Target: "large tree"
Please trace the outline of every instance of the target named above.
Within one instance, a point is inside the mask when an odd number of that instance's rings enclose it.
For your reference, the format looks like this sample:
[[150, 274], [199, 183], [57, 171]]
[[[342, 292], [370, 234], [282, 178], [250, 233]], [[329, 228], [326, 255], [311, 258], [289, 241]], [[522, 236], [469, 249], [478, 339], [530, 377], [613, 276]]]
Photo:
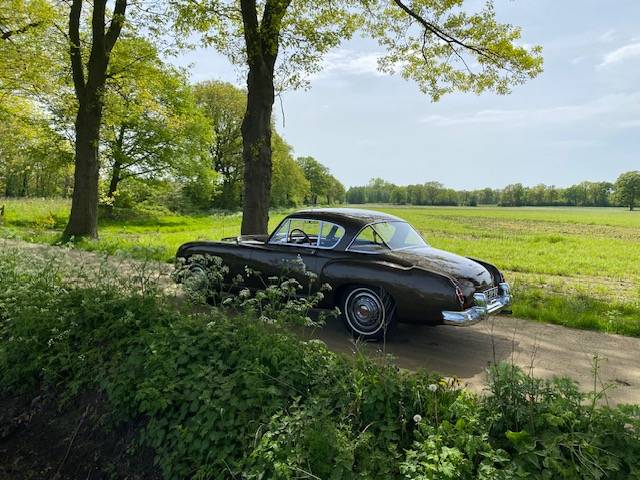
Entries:
[[247, 68], [247, 106], [243, 122], [244, 197], [242, 233], [266, 233], [271, 179], [271, 114], [277, 88], [295, 87], [304, 84], [305, 75], [320, 69], [322, 55], [361, 28], [387, 49], [387, 55], [381, 58], [379, 64], [382, 69], [389, 72], [399, 70], [403, 77], [415, 80], [422, 91], [435, 100], [454, 90], [480, 92], [491, 90], [501, 94], [508, 93], [511, 85], [518, 84], [538, 74], [543, 67], [539, 47], [528, 48], [519, 44], [520, 28], [497, 22], [491, 0], [478, 12], [468, 13], [464, 11], [464, 0], [298, 0], [177, 0], [172, 4], [178, 7], [177, 25], [181, 31], [197, 30], [203, 33], [204, 42], [227, 54], [231, 61]]
[[272, 138], [273, 161], [271, 195], [270, 199], [272, 206], [281, 207], [287, 207], [298, 206], [304, 202], [309, 193], [310, 184], [299, 164], [294, 159], [292, 154], [293, 148], [285, 142], [283, 138], [274, 131]]
[[209, 125], [205, 117], [197, 107], [192, 91], [183, 72], [167, 64], [161, 58], [155, 45], [143, 38], [127, 35], [121, 39], [113, 50], [109, 74], [109, 81], [106, 90], [102, 138], [104, 165], [108, 179], [107, 197], [113, 198], [121, 181], [131, 177], [154, 178], [170, 174], [179, 175], [196, 169], [210, 137]]
[[331, 185], [331, 176], [328, 168], [323, 165], [311, 156], [304, 157], [298, 157], [296, 161], [301, 168], [310, 185], [309, 192], [309, 196], [306, 202], [316, 206], [321, 197], [327, 197], [327, 192]]
[[241, 129], [243, 116], [246, 109], [246, 92], [228, 83], [216, 81], [208, 81], [194, 85], [194, 91], [197, 103], [209, 120], [212, 130], [212, 139], [209, 150], [212, 166], [222, 177], [222, 191], [216, 200], [217, 206], [224, 209], [236, 209], [241, 203], [243, 182], [242, 133]]
[[74, 186], [70, 217], [63, 235], [66, 239], [72, 236], [84, 236], [97, 237], [99, 162], [98, 153], [103, 112], [105, 87], [111, 53], [120, 35], [125, 19], [127, 0], [116, 0], [113, 11], [108, 19], [107, 0], [94, 0], [92, 5], [91, 24], [89, 35], [90, 45], [88, 55], [83, 55], [83, 47], [84, 41], [81, 37], [84, 0], [72, 0], [69, 12], [68, 33], [72, 77], [77, 104], [75, 123], [75, 158]]
[[617, 202], [624, 206], [628, 206], [630, 211], [633, 211], [638, 202], [640, 202], [640, 171], [632, 171], [621, 174], [618, 178], [615, 184], [615, 195]]

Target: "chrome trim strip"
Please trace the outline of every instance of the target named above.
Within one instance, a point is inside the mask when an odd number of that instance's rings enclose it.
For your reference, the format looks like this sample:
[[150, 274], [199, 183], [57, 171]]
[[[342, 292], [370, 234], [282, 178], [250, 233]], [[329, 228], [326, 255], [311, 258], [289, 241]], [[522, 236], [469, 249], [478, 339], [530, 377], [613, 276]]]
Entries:
[[494, 300], [488, 300], [487, 296], [483, 293], [478, 293], [474, 294], [474, 306], [464, 311], [442, 311], [444, 325], [465, 326], [473, 325], [483, 320], [489, 315], [498, 312], [507, 306], [511, 305], [512, 299], [510, 287], [508, 283], [504, 282], [498, 285], [499, 294]]

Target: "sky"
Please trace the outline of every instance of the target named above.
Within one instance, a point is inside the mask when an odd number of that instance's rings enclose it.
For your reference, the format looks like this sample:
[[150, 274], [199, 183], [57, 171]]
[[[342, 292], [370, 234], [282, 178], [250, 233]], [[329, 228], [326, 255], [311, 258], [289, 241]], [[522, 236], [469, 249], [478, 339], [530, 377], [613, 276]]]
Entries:
[[[600, 0], [496, 0], [495, 9], [499, 21], [521, 26], [523, 31], [522, 43], [543, 46], [544, 72], [538, 77], [514, 88], [510, 95], [482, 94], [451, 94], [434, 103], [419, 91], [414, 83], [377, 71], [377, 59], [383, 49], [369, 39], [355, 38], [332, 50], [323, 60], [324, 71], [312, 78], [311, 89], [285, 92], [274, 106], [278, 130], [293, 147], [295, 156], [314, 156], [347, 186], [363, 185], [375, 176], [400, 185], [437, 181], [456, 189], [499, 188], [511, 183], [568, 185], [582, 181], [614, 181], [621, 172], [640, 169], [640, 0], [620, 0], [608, 2]], [[174, 62], [190, 68], [192, 82], [215, 79], [242, 85], [244, 81], [240, 73], [212, 49], [200, 48], [180, 55]]]

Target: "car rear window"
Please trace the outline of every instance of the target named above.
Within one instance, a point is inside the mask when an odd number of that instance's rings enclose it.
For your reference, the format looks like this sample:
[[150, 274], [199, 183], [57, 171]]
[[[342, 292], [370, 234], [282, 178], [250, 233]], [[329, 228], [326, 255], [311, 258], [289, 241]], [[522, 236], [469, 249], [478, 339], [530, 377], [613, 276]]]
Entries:
[[366, 226], [358, 234], [349, 247], [349, 250], [371, 253], [388, 250], [397, 250], [417, 247], [428, 246], [424, 240], [412, 226], [405, 222], [393, 221], [395, 222], [381, 222]]

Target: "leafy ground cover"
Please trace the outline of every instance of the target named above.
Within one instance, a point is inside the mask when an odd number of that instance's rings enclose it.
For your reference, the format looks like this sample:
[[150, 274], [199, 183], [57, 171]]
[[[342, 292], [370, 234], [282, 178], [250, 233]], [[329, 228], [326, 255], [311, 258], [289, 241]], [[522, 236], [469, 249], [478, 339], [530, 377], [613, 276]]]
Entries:
[[[569, 379], [535, 380], [507, 363], [494, 367], [489, 374], [490, 396], [478, 397], [433, 374], [400, 372], [388, 359], [374, 362], [360, 355], [350, 359], [330, 352], [320, 341], [300, 341], [284, 328], [293, 320], [291, 313], [301, 307], [297, 322], [306, 323], [304, 305], [270, 309], [267, 318], [258, 318], [255, 298], [230, 297], [235, 309], [221, 308], [190, 313], [162, 295], [145, 267], [124, 277], [102, 270], [96, 273], [65, 267], [59, 259], [43, 258], [12, 250], [0, 253], [0, 402], [3, 427], [0, 431], [0, 472], [9, 478], [76, 478], [99, 477], [156, 478], [392, 479], [637, 478], [640, 473], [640, 406], [598, 407], [599, 391], [584, 396]], [[291, 283], [284, 279], [272, 293], [280, 289], [285, 302]]]
[[[393, 207], [386, 205], [365, 206], [400, 216], [418, 227], [433, 246], [493, 262], [506, 272], [516, 289], [517, 301], [514, 306], [514, 315], [574, 327], [640, 336], [640, 213], [614, 208], [603, 208], [403, 207]], [[170, 261], [180, 243], [196, 239], [216, 239], [239, 234], [241, 215], [220, 213], [187, 216], [151, 211], [144, 214], [121, 213], [101, 221], [99, 241], [79, 241], [76, 247], [99, 252], [137, 251], [146, 256], [150, 252], [157, 260]], [[4, 200], [6, 213], [0, 235], [36, 242], [53, 243], [58, 239], [68, 214], [68, 202], [63, 200], [36, 199], [32, 200]], [[272, 227], [287, 213], [279, 211], [271, 214]]]

